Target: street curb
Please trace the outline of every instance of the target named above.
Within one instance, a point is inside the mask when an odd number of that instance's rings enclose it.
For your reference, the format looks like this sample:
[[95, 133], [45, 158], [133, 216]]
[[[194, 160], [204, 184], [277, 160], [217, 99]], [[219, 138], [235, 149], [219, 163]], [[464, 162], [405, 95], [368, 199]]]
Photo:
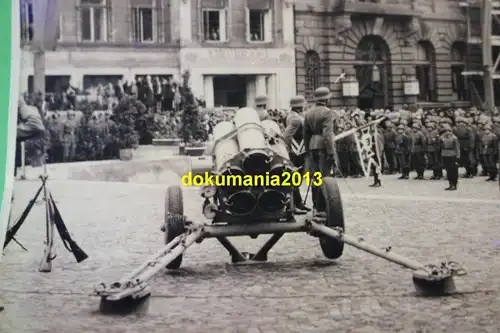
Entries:
[[[122, 161], [118, 160], [91, 162], [63, 163], [47, 165], [47, 171], [49, 179], [58, 180], [99, 181], [120, 182], [156, 183], [164, 181], [171, 182], [178, 180], [183, 175], [190, 171], [191, 165], [189, 156], [170, 156], [167, 158], [152, 160], [140, 160]], [[43, 167], [31, 168], [26, 168], [26, 179], [37, 179], [43, 172]]]

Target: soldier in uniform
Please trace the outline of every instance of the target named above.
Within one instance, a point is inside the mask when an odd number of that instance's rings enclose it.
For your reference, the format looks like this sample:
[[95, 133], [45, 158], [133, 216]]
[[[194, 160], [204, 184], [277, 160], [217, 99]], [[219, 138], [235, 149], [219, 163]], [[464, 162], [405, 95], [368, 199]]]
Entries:
[[[340, 177], [349, 177], [349, 162], [350, 158], [349, 153], [348, 141], [347, 137], [336, 141], [336, 151], [338, 162], [338, 170], [340, 173]], [[340, 122], [337, 126], [338, 133], [342, 133], [345, 129], [345, 126]]]
[[426, 144], [427, 138], [423, 133], [420, 125], [417, 121], [412, 124], [413, 132], [411, 138], [411, 161], [417, 174], [417, 176], [413, 179], [420, 180], [424, 179], [425, 166], [426, 168], [425, 161]]
[[400, 165], [401, 169], [401, 176], [397, 179], [408, 179], [409, 177], [410, 167], [409, 162], [410, 164], [411, 144], [411, 138], [405, 133], [406, 127], [404, 124], [399, 124], [397, 128], [397, 135], [395, 140], [396, 144], [395, 153]]
[[488, 176], [489, 176], [485, 181], [496, 181], [498, 170], [496, 164], [496, 157], [498, 150], [498, 137], [493, 133], [490, 125], [486, 125], [484, 128], [484, 133], [481, 140], [481, 154], [483, 162], [483, 166]]
[[67, 116], [68, 117], [63, 126], [62, 140], [63, 152], [63, 162], [71, 162], [74, 160], [76, 153], [76, 133], [77, 125], [74, 112], [72, 111], [68, 111]]
[[439, 142], [440, 134], [439, 130], [437, 129], [434, 121], [429, 121], [428, 126], [429, 127], [427, 141], [427, 155], [429, 168], [433, 171], [433, 176], [429, 178], [432, 180], [440, 180], [443, 176], [443, 172], [441, 164], [441, 159]]
[[485, 132], [484, 128], [486, 124], [482, 122], [480, 122], [476, 124], [478, 125], [474, 125], [475, 139], [475, 156], [476, 160], [481, 167], [482, 171], [481, 172], [481, 176], [483, 177], [487, 176], [487, 170], [484, 163], [482, 152], [482, 137], [484, 136], [484, 132]]
[[[328, 102], [331, 97], [331, 93], [329, 89], [325, 87], [319, 87], [314, 93], [316, 104], [305, 113], [304, 122], [304, 144], [308, 160], [309, 172], [311, 172], [311, 178], [314, 178], [314, 173], [319, 172], [323, 177], [330, 175], [334, 164], [335, 146], [334, 138], [335, 134], [335, 124], [334, 113], [327, 106]], [[314, 209], [319, 212], [324, 212], [326, 208], [326, 204], [324, 199], [320, 194], [320, 189], [316, 186], [311, 187]]]
[[58, 114], [54, 113], [50, 117], [48, 121], [47, 127], [49, 134], [49, 138], [50, 142], [49, 147], [49, 151], [47, 152], [49, 159], [49, 163], [59, 163], [62, 159], [61, 153], [62, 151], [62, 144], [61, 140], [62, 134], [61, 129], [61, 125]]
[[269, 114], [267, 110], [268, 99], [267, 96], [258, 96], [255, 98], [255, 102], [256, 110], [258, 114], [261, 121], [268, 119], [269, 119]]
[[[349, 171], [348, 175], [354, 178], [358, 178], [362, 176], [362, 171], [361, 162], [359, 156], [358, 148], [355, 139], [354, 135], [351, 135], [344, 138], [344, 141], [348, 151], [348, 159]], [[347, 121], [345, 130], [349, 130], [353, 128], [353, 124]]]
[[[303, 113], [306, 103], [305, 97], [299, 95], [291, 98], [290, 103], [291, 110], [287, 115], [285, 120], [286, 126], [284, 133], [284, 140], [289, 150], [291, 162], [299, 169], [301, 173], [305, 172], [305, 152], [303, 138], [304, 133], [303, 128]], [[304, 214], [310, 210], [304, 203], [300, 191], [300, 187], [296, 187], [294, 190], [294, 202], [296, 210], [295, 211], [296, 214]]]
[[442, 162], [446, 171], [449, 187], [444, 190], [450, 191], [453, 190], [457, 190], [458, 182], [458, 167], [460, 159], [461, 149], [460, 141], [457, 137], [453, 132], [451, 126], [447, 123], [443, 123], [443, 133], [440, 139], [440, 143]]
[[467, 126], [466, 121], [462, 116], [456, 119], [457, 124], [454, 130], [454, 134], [458, 139], [460, 143], [460, 165], [466, 169], [466, 174], [465, 172], [464, 178], [473, 178], [474, 153], [475, 139], [475, 135], [472, 129]]
[[369, 186], [372, 187], [378, 187], [382, 186], [380, 178], [379, 179], [382, 164], [381, 161], [383, 159], [384, 139], [384, 135], [381, 128], [377, 128], [375, 135], [376, 142], [373, 142], [372, 150], [376, 154], [372, 157], [376, 164], [371, 166], [371, 171], [373, 175], [374, 179], [374, 183]]
[[395, 148], [395, 141], [397, 134], [393, 127], [392, 123], [390, 121], [386, 121], [386, 127], [383, 132], [384, 138], [384, 147], [385, 159], [388, 165], [388, 174], [394, 174], [395, 170], [395, 158], [394, 154]]
[[116, 124], [111, 118], [111, 114], [106, 112], [104, 119], [103, 123], [102, 123], [100, 132], [102, 136], [104, 145], [104, 150], [103, 154], [105, 159], [112, 158], [116, 158], [118, 155], [118, 148], [112, 136], [113, 129]]

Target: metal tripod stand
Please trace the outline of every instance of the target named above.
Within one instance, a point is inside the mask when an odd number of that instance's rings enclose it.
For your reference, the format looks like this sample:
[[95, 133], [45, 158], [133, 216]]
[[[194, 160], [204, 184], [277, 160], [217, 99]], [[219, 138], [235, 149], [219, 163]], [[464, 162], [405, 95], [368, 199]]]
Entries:
[[43, 256], [40, 262], [39, 269], [40, 272], [52, 272], [52, 261], [56, 258], [54, 246], [55, 230], [57, 230], [62, 241], [66, 249], [72, 253], [78, 263], [83, 261], [89, 257], [76, 243], [71, 237], [63, 220], [60, 212], [52, 195], [47, 187], [48, 176], [46, 163], [44, 157], [43, 174], [38, 177], [43, 181], [34, 196], [29, 202], [21, 215], [12, 226], [8, 229], [3, 247], [5, 249], [10, 242], [15, 239], [15, 236], [25, 221], [39, 197], [43, 192], [43, 200], [45, 207], [45, 215], [46, 231], [45, 248]]

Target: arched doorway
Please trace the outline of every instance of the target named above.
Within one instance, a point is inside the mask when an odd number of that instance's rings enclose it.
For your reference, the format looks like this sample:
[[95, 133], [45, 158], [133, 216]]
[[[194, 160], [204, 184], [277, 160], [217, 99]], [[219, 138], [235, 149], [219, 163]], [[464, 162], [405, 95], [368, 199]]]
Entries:
[[388, 45], [382, 37], [374, 35], [363, 36], [358, 45], [356, 51], [356, 74], [359, 85], [359, 91], [358, 108], [365, 109], [384, 108], [389, 107], [392, 103], [392, 97], [390, 93], [390, 80], [391, 74], [390, 51]]
[[422, 102], [437, 102], [437, 79], [435, 66], [436, 62], [435, 50], [431, 43], [427, 41], [419, 41], [417, 45], [415, 61], [416, 61], [416, 75], [419, 82], [420, 93], [417, 99]]
[[452, 88], [455, 98], [459, 101], [469, 101], [469, 93], [467, 85], [467, 82], [462, 74], [466, 68], [466, 61], [467, 47], [465, 43], [460, 41], [458, 42], [454, 42], [451, 47], [451, 66], [452, 84]]

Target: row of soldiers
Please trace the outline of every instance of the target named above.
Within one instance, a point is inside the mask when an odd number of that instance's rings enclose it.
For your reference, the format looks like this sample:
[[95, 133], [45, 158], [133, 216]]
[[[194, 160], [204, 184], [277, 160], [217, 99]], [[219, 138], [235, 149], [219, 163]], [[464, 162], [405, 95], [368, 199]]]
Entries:
[[[414, 112], [396, 112], [388, 110], [381, 110], [367, 114], [359, 109], [349, 113], [342, 110], [333, 112], [327, 106], [332, 94], [327, 87], [320, 87], [315, 92], [315, 105], [306, 110], [307, 102], [303, 96], [295, 96], [290, 101], [290, 110], [286, 117], [283, 137], [289, 149], [291, 159], [295, 166], [304, 170], [307, 159], [309, 172], [319, 171], [325, 174], [330, 174], [332, 169], [340, 177], [362, 177], [364, 173], [360, 158], [359, 146], [353, 134], [337, 141], [333, 139], [336, 134], [361, 126], [374, 119], [384, 117], [377, 130], [376, 145], [379, 151], [379, 158], [375, 157], [381, 166], [380, 171], [373, 167], [374, 181], [373, 186], [382, 186], [378, 174], [381, 170], [386, 174], [400, 173], [399, 179], [409, 179], [410, 170], [416, 171], [416, 180], [425, 180], [425, 174], [428, 169], [432, 172], [431, 180], [439, 180], [444, 178], [444, 169], [449, 185], [446, 190], [456, 190], [458, 186], [459, 167], [464, 167], [466, 171], [463, 178], [477, 177], [481, 168], [481, 176], [487, 177], [486, 181], [496, 181], [499, 171], [497, 165], [499, 161], [500, 116], [495, 115], [491, 117], [461, 110], [454, 113], [433, 111], [425, 113], [421, 110]], [[259, 95], [255, 102], [261, 120], [270, 118], [266, 110], [267, 98]], [[309, 210], [304, 204], [297, 189], [294, 200], [298, 213]], [[324, 206], [321, 200], [314, 205]], [[313, 203], [316, 194], [313, 188]]]
[[117, 158], [117, 153], [111, 133], [112, 127], [116, 124], [110, 119], [111, 115], [108, 113], [94, 113], [89, 119], [85, 117], [78, 118], [76, 113], [72, 111], [67, 111], [67, 117], [62, 117], [60, 113], [55, 112], [46, 115], [46, 128], [48, 133], [49, 139], [47, 154], [49, 163], [70, 162], [78, 160], [99, 160], [113, 158]]

